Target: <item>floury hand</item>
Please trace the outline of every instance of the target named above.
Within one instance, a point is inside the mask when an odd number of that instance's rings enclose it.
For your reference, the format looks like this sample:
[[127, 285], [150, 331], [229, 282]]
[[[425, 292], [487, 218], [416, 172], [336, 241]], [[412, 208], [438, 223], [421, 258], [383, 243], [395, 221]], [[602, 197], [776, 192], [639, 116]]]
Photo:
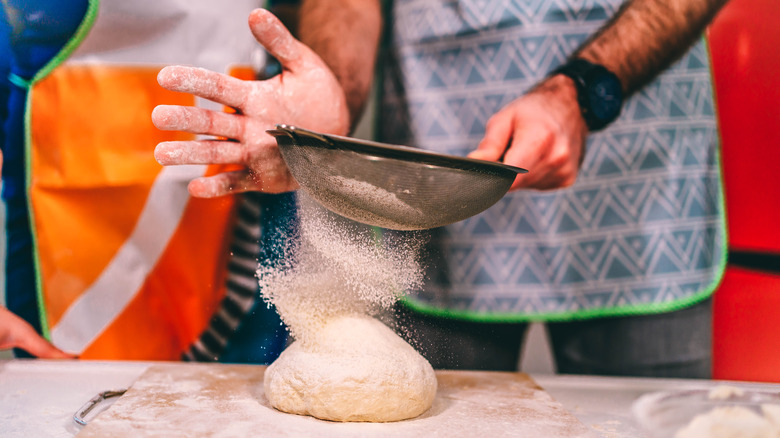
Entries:
[[155, 157], [161, 165], [208, 164], [241, 164], [245, 169], [195, 179], [189, 183], [189, 192], [195, 197], [213, 197], [245, 191], [256, 190], [271, 193], [279, 193], [297, 189], [298, 185], [289, 172], [280, 154], [275, 140], [265, 131], [274, 128], [277, 123], [285, 123], [327, 133], [346, 135], [349, 129], [350, 118], [344, 93], [332, 72], [314, 52], [294, 38], [276, 17], [266, 10], [258, 9], [250, 13], [249, 26], [254, 36], [282, 65], [282, 73], [265, 81], [246, 81], [203, 69], [183, 66], [168, 66], [159, 72], [158, 81], [165, 89], [192, 94], [237, 109], [234, 114], [193, 107], [160, 105], [152, 112], [152, 121], [161, 130], [176, 130], [225, 138], [188, 141], [161, 142], [155, 149]]

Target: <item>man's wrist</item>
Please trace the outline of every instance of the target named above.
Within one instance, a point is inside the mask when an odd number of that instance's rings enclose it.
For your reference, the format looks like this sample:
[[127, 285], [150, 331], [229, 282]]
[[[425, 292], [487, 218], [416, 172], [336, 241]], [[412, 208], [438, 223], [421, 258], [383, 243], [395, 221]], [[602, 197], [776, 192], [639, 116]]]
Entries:
[[561, 74], [549, 76], [534, 86], [529, 92], [535, 94], [539, 95], [549, 103], [555, 105], [559, 114], [564, 114], [570, 122], [575, 118], [579, 120], [583, 127], [586, 128], [586, 124], [582, 116], [578, 101], [577, 90], [573, 80], [569, 77]]

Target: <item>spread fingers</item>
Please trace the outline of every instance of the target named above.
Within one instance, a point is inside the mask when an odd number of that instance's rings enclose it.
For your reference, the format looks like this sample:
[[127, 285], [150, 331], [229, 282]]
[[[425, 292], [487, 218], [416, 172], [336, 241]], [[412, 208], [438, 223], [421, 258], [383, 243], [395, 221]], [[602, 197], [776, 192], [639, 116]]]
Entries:
[[154, 152], [155, 159], [162, 165], [209, 164], [239, 164], [244, 163], [246, 156], [246, 150], [245, 146], [238, 142], [219, 140], [194, 140], [192, 141], [174, 141], [162, 142], [157, 145]]
[[237, 171], [221, 173], [213, 176], [196, 178], [189, 183], [188, 190], [193, 197], [210, 198], [260, 189], [259, 185], [253, 179], [247, 170], [242, 171]]
[[223, 74], [200, 68], [184, 66], [166, 66], [158, 73], [157, 80], [162, 87], [172, 91], [188, 93], [217, 102], [235, 108], [241, 108], [250, 90], [250, 84], [239, 79]]
[[172, 131], [182, 131], [192, 133], [219, 136], [239, 140], [244, 140], [242, 116], [237, 114], [233, 114], [194, 107], [167, 105], [159, 105], [152, 111], [152, 120], [157, 129]]

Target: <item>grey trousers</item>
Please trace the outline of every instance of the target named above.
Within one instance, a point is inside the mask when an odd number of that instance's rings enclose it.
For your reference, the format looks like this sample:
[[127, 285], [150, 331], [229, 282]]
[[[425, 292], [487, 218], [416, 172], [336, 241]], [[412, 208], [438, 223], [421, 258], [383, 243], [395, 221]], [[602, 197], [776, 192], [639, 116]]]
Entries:
[[[546, 323], [557, 373], [678, 378], [711, 378], [711, 337], [712, 307], [711, 298], [682, 310], [660, 314], [605, 318], [568, 322]], [[528, 327], [528, 323], [483, 323], [423, 315], [400, 305], [395, 310], [395, 329], [438, 369], [498, 370], [509, 371], [517, 370], [524, 337]]]

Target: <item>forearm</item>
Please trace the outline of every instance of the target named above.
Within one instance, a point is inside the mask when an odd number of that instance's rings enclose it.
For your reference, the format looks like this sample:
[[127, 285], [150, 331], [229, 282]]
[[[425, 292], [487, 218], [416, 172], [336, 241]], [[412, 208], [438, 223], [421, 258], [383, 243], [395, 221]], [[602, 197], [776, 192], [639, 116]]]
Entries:
[[316, 52], [331, 69], [342, 86], [345, 93], [350, 112], [351, 126], [356, 124], [362, 112], [369, 94], [373, 77], [382, 25], [381, 8], [379, 0], [304, 0], [300, 10], [299, 33], [300, 40]]
[[603, 65], [619, 77], [626, 95], [633, 93], [682, 56], [685, 52], [702, 34], [707, 26], [727, 0], [628, 0], [608, 23], [575, 52], [574, 56]]

